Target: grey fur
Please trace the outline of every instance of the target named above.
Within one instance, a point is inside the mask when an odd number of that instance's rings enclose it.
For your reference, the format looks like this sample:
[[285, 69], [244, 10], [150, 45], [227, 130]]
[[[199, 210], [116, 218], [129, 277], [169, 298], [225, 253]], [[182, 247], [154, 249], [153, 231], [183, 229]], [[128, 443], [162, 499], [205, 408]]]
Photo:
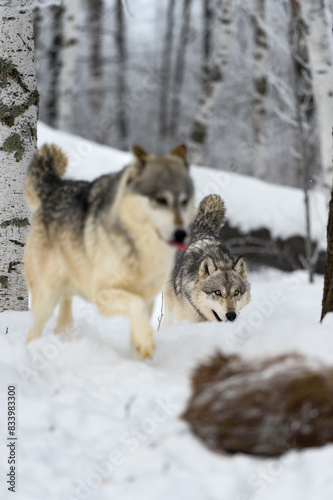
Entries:
[[[222, 199], [216, 195], [209, 195], [201, 201], [197, 214], [191, 228], [191, 236], [188, 249], [184, 252], [177, 252], [174, 266], [171, 277], [171, 282], [166, 285], [166, 314], [171, 316], [165, 320], [166, 326], [173, 319], [181, 318], [198, 321], [214, 320], [213, 312], [216, 319], [226, 321], [225, 313], [229, 311], [237, 312], [250, 300], [249, 285], [246, 276], [246, 266], [243, 257], [233, 258], [221, 239], [221, 231], [225, 222], [225, 209]], [[205, 301], [209, 299], [210, 306], [206, 311], [202, 306]], [[222, 319], [216, 313], [217, 309], [224, 310]], [[220, 305], [215, 308], [215, 303]]]
[[194, 189], [192, 181], [185, 169], [180, 169], [172, 162], [170, 162], [168, 157], [160, 158], [156, 157], [148, 161], [141, 176], [133, 181], [133, 185], [132, 188], [134, 192], [144, 195], [150, 198], [156, 197], [160, 193], [168, 189], [173, 193], [174, 197], [173, 207], [178, 209], [180, 201], [180, 195], [185, 193], [189, 200], [193, 197]]
[[153, 201], [160, 192], [172, 192], [172, 206], [167, 207], [172, 210], [179, 210], [181, 201], [181, 194], [192, 201], [194, 189], [186, 164], [180, 158], [168, 155], [164, 157], [148, 156], [146, 161], [140, 161], [137, 157], [129, 166], [125, 167], [119, 172], [101, 176], [92, 182], [62, 179], [57, 167], [57, 161], [64, 156], [56, 146], [45, 145], [34, 157], [29, 167], [28, 176], [36, 195], [40, 201], [38, 216], [42, 222], [56, 232], [67, 228], [72, 234], [76, 242], [82, 243], [85, 228], [89, 218], [93, 219], [96, 227], [103, 225], [111, 239], [115, 236], [123, 238], [131, 249], [135, 252], [135, 244], [124, 227], [115, 219], [110, 219], [109, 214], [117, 194], [121, 180], [129, 168], [131, 171], [125, 188], [135, 193], [146, 197]]

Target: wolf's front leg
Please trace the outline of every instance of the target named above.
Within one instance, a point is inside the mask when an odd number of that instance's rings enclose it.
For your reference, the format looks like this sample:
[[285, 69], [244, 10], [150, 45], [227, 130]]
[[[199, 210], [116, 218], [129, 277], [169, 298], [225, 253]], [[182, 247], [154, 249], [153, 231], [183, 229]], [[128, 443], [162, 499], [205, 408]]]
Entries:
[[96, 292], [94, 301], [100, 313], [106, 316], [121, 315], [125, 315], [129, 317], [131, 330], [131, 340], [132, 344], [143, 357], [152, 357], [155, 347], [153, 330], [150, 324], [148, 307], [144, 300], [140, 297], [127, 291], [118, 289], [107, 289], [103, 288]]

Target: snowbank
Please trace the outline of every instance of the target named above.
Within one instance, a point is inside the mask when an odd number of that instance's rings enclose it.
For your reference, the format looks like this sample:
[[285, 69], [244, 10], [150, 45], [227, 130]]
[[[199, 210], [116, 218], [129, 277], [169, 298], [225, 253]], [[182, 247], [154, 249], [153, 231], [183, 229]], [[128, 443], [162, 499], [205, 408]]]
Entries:
[[[260, 459], [242, 455], [229, 456], [212, 453], [191, 434], [187, 425], [177, 417], [184, 410], [189, 394], [189, 378], [192, 368], [219, 349], [251, 358], [294, 351], [303, 353], [328, 363], [333, 363], [333, 315], [329, 315], [321, 326], [318, 321], [323, 280], [317, 276], [314, 285], [308, 285], [305, 272], [289, 274], [270, 270], [250, 275], [253, 299], [235, 324], [180, 324], [156, 333], [157, 350], [153, 360], [141, 361], [129, 349], [129, 325], [125, 318], [101, 318], [91, 305], [75, 298], [74, 314], [76, 327], [74, 338], [65, 344], [52, 334], [55, 323], [55, 316], [49, 321], [42, 338], [27, 346], [24, 342], [31, 319], [30, 313], [0, 313], [0, 333], [1, 400], [5, 401], [7, 384], [17, 384], [18, 498], [24, 500], [90, 499], [95, 500], [158, 500], [245, 500], [299, 500], [310, 499], [331, 500], [333, 492], [332, 464], [333, 446], [288, 453], [279, 459]], [[0, 468], [3, 479], [8, 469], [5, 449], [3, 445], [0, 454]], [[6, 419], [1, 418], [1, 435], [6, 436]], [[155, 326], [159, 312], [158, 304], [155, 311]], [[6, 488], [3, 480], [1, 499]]]

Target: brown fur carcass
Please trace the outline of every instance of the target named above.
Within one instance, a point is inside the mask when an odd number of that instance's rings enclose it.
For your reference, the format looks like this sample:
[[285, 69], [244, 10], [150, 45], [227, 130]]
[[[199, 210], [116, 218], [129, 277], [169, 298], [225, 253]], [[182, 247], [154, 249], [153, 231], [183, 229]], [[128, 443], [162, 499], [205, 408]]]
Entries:
[[264, 456], [278, 456], [291, 449], [300, 449], [310, 447], [317, 447], [333, 441], [333, 369], [318, 362], [295, 354], [276, 357], [265, 360], [244, 360], [237, 356], [226, 356], [218, 354], [206, 365], [202, 365], [195, 371], [192, 381], [193, 391], [186, 410], [182, 417], [188, 421], [194, 433], [202, 439], [211, 449], [234, 453], [239, 452]]

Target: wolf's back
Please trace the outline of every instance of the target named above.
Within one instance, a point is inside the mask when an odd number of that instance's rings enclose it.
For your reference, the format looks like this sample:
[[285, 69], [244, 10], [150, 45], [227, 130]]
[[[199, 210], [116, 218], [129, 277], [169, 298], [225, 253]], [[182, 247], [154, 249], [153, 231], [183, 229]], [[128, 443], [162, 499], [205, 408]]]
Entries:
[[25, 189], [25, 195], [28, 202], [32, 209], [36, 210], [39, 206], [43, 198], [48, 195], [49, 186], [51, 181], [60, 181], [66, 171], [68, 161], [65, 155], [58, 146], [51, 144], [45, 144], [37, 151], [32, 160], [29, 167]]
[[192, 234], [195, 235], [199, 234], [203, 235], [207, 235], [212, 234], [220, 239], [220, 232], [225, 223], [225, 208], [224, 203], [220, 196], [216, 195], [209, 195], [204, 198], [201, 202], [195, 219], [192, 225], [191, 230]]

